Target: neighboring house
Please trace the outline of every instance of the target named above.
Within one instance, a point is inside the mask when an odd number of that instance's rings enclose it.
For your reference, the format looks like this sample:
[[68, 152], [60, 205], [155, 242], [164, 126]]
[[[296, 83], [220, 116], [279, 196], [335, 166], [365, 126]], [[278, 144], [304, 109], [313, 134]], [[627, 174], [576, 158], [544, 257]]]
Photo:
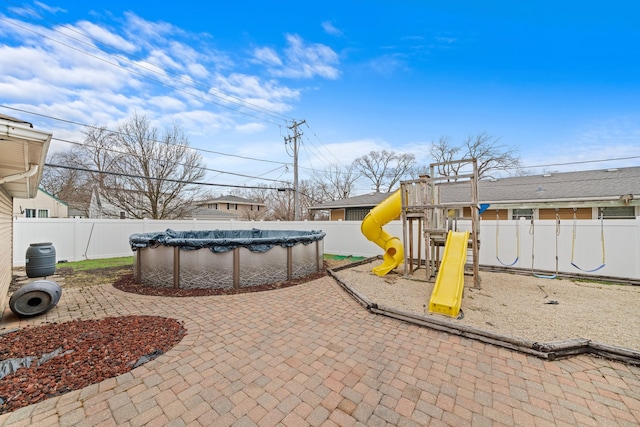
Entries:
[[102, 219], [122, 219], [126, 218], [126, 213], [122, 210], [108, 202], [101, 194], [96, 187], [91, 192], [91, 199], [89, 204], [88, 213], [89, 218]]
[[[601, 214], [605, 219], [626, 218], [634, 218], [640, 216], [640, 167], [621, 168], [512, 177], [488, 180], [479, 180], [478, 185], [478, 195], [480, 204], [488, 204], [489, 208], [481, 215], [483, 219], [494, 220], [498, 218], [502, 220], [523, 218], [532, 219], [555, 219], [556, 213], [563, 219], [572, 219], [575, 213], [576, 219], [597, 219]], [[385, 199], [391, 193], [375, 193], [322, 204], [309, 208], [315, 210], [329, 210], [331, 220], [362, 220], [368, 211]], [[470, 200], [469, 185], [460, 183], [441, 183], [441, 202], [468, 204]], [[470, 217], [469, 207], [458, 213], [458, 217]]]
[[35, 130], [30, 123], [4, 115], [0, 115], [0, 178], [0, 308], [6, 305], [8, 289], [12, 278], [13, 252], [13, 200], [17, 198], [22, 199], [31, 199], [37, 196], [43, 169], [52, 135], [51, 133]]
[[[126, 211], [109, 202], [102, 192], [96, 187], [94, 187], [91, 194], [91, 199], [89, 203], [88, 212], [89, 218], [102, 219], [125, 219], [132, 216], [126, 212]], [[134, 191], [127, 191], [127, 195], [132, 206], [142, 206], [145, 202], [143, 193]], [[141, 217], [143, 212], [139, 211], [139, 213]]]
[[263, 219], [266, 212], [266, 204], [252, 200], [232, 195], [229, 195], [202, 201], [197, 204], [198, 208], [194, 213], [194, 218], [201, 219], [218, 219], [223, 217], [248, 220], [256, 220]]
[[14, 198], [13, 203], [13, 212], [14, 218], [22, 217], [31, 218], [68, 218], [69, 205], [44, 190], [40, 188], [35, 198], [29, 199], [22, 199]]
[[320, 205], [308, 207], [309, 210], [324, 211], [328, 211], [330, 221], [362, 221], [366, 215], [370, 210], [392, 194], [392, 193], [373, 192], [372, 193], [324, 203]]

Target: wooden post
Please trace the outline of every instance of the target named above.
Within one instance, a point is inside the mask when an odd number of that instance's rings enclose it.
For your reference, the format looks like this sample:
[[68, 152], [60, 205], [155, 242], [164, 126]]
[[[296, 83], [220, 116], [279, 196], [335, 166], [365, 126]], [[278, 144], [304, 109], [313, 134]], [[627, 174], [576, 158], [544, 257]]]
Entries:
[[173, 254], [173, 286], [176, 290], [180, 288], [180, 251], [179, 247], [174, 247]]
[[323, 263], [323, 259], [321, 255], [320, 254], [320, 241], [316, 239], [315, 243], [316, 255], [316, 267], [317, 267], [316, 271], [321, 272], [324, 266]]
[[287, 252], [287, 280], [292, 280], [293, 274], [293, 269], [292, 265], [293, 263], [293, 259], [292, 252], [293, 254], [293, 249], [292, 247], [288, 247], [286, 248]]
[[141, 270], [142, 266], [142, 259], [141, 253], [142, 255], [143, 248], [138, 248], [136, 252], [137, 252], [136, 257], [136, 276], [135, 278], [137, 283], [141, 283], [142, 274]]
[[471, 208], [472, 224], [472, 247], [473, 269], [473, 283], [474, 288], [478, 289], [480, 288], [479, 263], [479, 214], [478, 183], [479, 175], [478, 177], [477, 163], [477, 159], [473, 159], [473, 177], [471, 180], [472, 204]]
[[240, 248], [236, 248], [234, 249], [233, 250], [233, 286], [235, 289], [239, 289], [240, 285], [239, 286], [240, 278]]

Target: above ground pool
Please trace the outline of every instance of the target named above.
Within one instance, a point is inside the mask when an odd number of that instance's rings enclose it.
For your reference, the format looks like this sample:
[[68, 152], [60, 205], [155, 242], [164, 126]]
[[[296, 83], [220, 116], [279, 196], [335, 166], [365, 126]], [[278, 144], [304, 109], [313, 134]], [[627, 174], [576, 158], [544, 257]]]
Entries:
[[216, 230], [176, 231], [169, 229], [163, 232], [131, 234], [129, 241], [134, 254], [134, 274], [138, 282], [144, 285], [185, 289], [237, 289], [299, 278], [323, 270], [323, 240], [325, 233], [321, 231], [265, 230]]

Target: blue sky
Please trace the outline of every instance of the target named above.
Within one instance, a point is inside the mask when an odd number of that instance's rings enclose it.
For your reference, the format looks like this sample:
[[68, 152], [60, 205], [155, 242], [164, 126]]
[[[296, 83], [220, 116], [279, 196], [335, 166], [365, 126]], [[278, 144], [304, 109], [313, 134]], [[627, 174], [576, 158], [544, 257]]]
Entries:
[[[145, 114], [159, 128], [176, 123], [185, 130], [193, 147], [200, 149], [208, 168], [234, 174], [208, 172], [210, 182], [244, 185], [292, 179], [292, 162], [283, 141], [293, 120], [305, 120], [300, 154], [301, 178], [336, 164], [346, 164], [374, 149], [416, 154], [419, 164], [429, 164], [428, 146], [445, 135], [458, 145], [468, 136], [486, 132], [517, 151], [523, 165], [533, 173], [640, 166], [640, 44], [639, 5], [632, 1], [595, 2], [431, 1], [326, 1], [309, 4], [288, 1], [186, 2], [116, 1], [94, 2], [4, 0], [0, 2], [0, 100], [0, 112], [33, 122], [37, 127], [52, 130], [55, 138], [79, 141], [81, 126], [26, 113], [33, 112], [71, 122], [112, 125], [136, 112]], [[50, 152], [69, 147], [54, 139]], [[356, 191], [369, 191], [369, 184], [361, 181]]]

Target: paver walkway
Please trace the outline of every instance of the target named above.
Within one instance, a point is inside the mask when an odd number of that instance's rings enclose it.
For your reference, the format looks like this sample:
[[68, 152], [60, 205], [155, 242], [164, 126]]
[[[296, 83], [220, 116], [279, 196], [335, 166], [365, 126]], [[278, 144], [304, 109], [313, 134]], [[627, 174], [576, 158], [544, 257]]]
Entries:
[[[165, 298], [125, 294], [109, 285], [66, 290], [55, 310], [29, 322], [62, 321], [119, 315], [140, 314], [167, 316], [183, 321], [189, 333], [180, 344], [162, 356], [126, 374], [1, 416], [0, 425], [131, 426], [147, 425], [260, 426], [351, 426], [516, 425], [520, 426], [567, 425], [595, 426], [640, 424], [640, 368], [586, 356], [552, 362], [368, 313], [345, 293], [330, 277], [283, 290], [240, 295], [191, 298]], [[5, 323], [0, 326], [7, 328], [18, 326]]]

